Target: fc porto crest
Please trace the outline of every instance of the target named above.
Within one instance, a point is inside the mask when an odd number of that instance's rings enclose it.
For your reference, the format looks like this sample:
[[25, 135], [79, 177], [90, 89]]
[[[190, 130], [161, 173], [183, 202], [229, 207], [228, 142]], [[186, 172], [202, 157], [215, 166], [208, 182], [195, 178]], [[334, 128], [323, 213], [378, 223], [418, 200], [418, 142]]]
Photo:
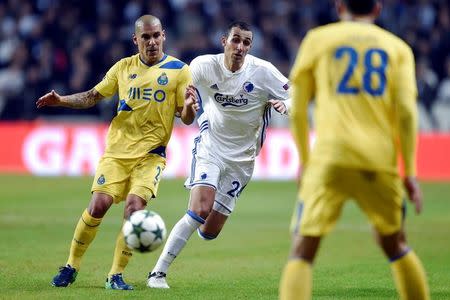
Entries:
[[248, 81], [247, 81], [243, 84], [243, 88], [245, 92], [249, 93], [253, 91], [254, 90], [254, 86], [253, 83], [252, 83]]
[[104, 184], [106, 180], [105, 179], [104, 175], [102, 174], [97, 180], [97, 184], [102, 185]]
[[167, 85], [168, 81], [168, 78], [165, 72], [164, 72], [158, 77], [157, 81], [159, 85]]

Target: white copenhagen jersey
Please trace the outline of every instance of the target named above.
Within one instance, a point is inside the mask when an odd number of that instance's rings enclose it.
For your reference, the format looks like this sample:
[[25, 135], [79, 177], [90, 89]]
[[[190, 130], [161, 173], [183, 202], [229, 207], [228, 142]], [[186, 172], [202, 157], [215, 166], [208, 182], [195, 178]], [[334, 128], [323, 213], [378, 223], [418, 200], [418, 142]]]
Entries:
[[199, 112], [198, 122], [201, 132], [207, 131], [208, 137], [208, 151], [226, 160], [235, 161], [253, 161], [258, 154], [263, 144], [271, 112], [271, 107], [267, 100], [272, 99], [286, 100], [289, 98], [288, 87], [288, 79], [279, 72], [270, 62], [246, 54], [244, 65], [237, 71], [233, 73], [224, 66], [224, 54], [217, 55], [205, 55], [197, 57], [191, 62], [190, 67], [194, 84], [198, 91], [201, 108]]

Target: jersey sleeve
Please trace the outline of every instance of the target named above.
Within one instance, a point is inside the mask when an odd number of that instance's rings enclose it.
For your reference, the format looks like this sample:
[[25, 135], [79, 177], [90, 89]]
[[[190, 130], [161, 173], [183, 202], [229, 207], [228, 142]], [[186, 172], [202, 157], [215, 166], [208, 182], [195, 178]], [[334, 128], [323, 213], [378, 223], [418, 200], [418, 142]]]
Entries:
[[415, 67], [413, 54], [410, 48], [406, 47], [400, 58], [399, 63], [394, 74], [393, 82], [395, 82], [394, 87], [395, 102], [397, 106], [398, 120], [398, 128], [400, 144], [400, 150], [404, 163], [404, 168], [405, 176], [415, 176], [416, 168], [416, 162], [415, 162], [417, 147], [417, 106], [416, 102], [417, 96], [417, 89], [415, 75]]
[[118, 71], [120, 70], [121, 62], [123, 61], [118, 61], [120, 62], [115, 63], [108, 71], [102, 80], [102, 81], [97, 84], [94, 88], [103, 96], [107, 98], [112, 96], [117, 92], [118, 88]]
[[269, 94], [269, 97], [281, 100], [287, 100], [289, 97], [289, 91], [288, 93], [289, 86], [288, 79], [283, 75], [281, 73], [276, 67], [269, 63], [267, 75], [265, 79], [265, 83], [267, 90]]
[[176, 94], [176, 103], [177, 107], [183, 107], [184, 105], [185, 94], [187, 86], [191, 84], [192, 82], [192, 78], [190, 70], [190, 67], [186, 64], [182, 69], [178, 77], [177, 91]]
[[313, 73], [313, 52], [311, 39], [311, 35], [309, 33], [304, 39], [300, 47], [293, 67], [290, 73], [291, 88], [290, 91], [292, 99], [292, 106], [290, 110], [291, 128], [292, 134], [300, 155], [300, 159], [304, 169], [309, 159], [309, 129], [307, 113], [309, 101], [311, 100], [314, 95], [314, 91], [315, 87]]
[[194, 58], [196, 59], [193, 59], [190, 65], [190, 73], [191, 71], [193, 85], [196, 86], [202, 84], [203, 80], [203, 74], [205, 74], [204, 70], [202, 70], [202, 64], [198, 61], [201, 59], [197, 58]]

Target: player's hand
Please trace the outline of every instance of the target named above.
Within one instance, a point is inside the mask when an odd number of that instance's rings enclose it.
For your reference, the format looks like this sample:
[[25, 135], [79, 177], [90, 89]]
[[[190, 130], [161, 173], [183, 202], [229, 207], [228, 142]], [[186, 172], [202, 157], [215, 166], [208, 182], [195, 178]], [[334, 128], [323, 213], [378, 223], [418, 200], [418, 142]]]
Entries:
[[407, 192], [410, 202], [414, 204], [415, 208], [416, 214], [420, 214], [422, 210], [423, 204], [423, 198], [421, 190], [416, 178], [411, 176], [408, 176], [404, 178], [404, 186]]
[[272, 99], [268, 101], [278, 113], [282, 114], [286, 114], [287, 112], [287, 108], [283, 101], [279, 100]]
[[199, 110], [200, 106], [197, 100], [197, 95], [195, 87], [193, 85], [189, 85], [186, 89], [185, 96], [185, 105], [189, 107], [192, 107], [196, 113]]
[[61, 96], [53, 90], [52, 91], [39, 98], [36, 103], [37, 108], [41, 108], [47, 106], [59, 106], [61, 102]]

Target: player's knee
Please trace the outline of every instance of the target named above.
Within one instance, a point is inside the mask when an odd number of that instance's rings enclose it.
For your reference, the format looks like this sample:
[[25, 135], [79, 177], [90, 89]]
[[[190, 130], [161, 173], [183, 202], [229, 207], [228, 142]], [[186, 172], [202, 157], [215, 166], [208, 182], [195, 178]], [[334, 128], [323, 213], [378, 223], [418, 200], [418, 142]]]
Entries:
[[379, 244], [386, 256], [390, 259], [394, 259], [404, 255], [404, 254], [408, 252], [409, 249], [403, 237], [404, 236], [402, 232], [398, 232], [391, 235], [385, 236], [378, 234], [377, 239], [377, 240]]
[[216, 239], [218, 235], [221, 232], [214, 234], [207, 232], [209, 233], [207, 233], [203, 231], [199, 228], [197, 228], [197, 232], [200, 238], [204, 239], [202, 240], [210, 241]]
[[127, 218], [134, 212], [140, 210], [145, 209], [146, 205], [145, 201], [142, 199], [138, 197], [135, 197], [131, 199], [127, 199], [127, 201], [125, 205], [124, 217]]
[[113, 202], [113, 200], [111, 196], [101, 193], [95, 193], [92, 197], [91, 201], [88, 208], [88, 212], [92, 217], [97, 218], [102, 218], [106, 213]]
[[213, 209], [204, 203], [201, 203], [201, 205], [197, 205], [197, 206], [190, 209], [193, 212], [198, 216], [206, 220], [206, 219], [209, 215], [211, 213], [211, 209]]

